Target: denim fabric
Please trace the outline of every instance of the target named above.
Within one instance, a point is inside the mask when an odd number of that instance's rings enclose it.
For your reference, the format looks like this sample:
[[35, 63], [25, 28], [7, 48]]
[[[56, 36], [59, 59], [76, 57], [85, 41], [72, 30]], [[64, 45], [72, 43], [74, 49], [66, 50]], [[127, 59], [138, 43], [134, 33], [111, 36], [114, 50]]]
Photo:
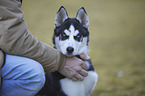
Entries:
[[2, 96], [34, 96], [43, 86], [45, 82], [45, 77], [43, 68], [40, 63], [37, 62], [31, 59], [23, 57], [10, 55], [6, 54], [6, 60], [5, 64], [1, 70], [2, 78], [1, 95]]

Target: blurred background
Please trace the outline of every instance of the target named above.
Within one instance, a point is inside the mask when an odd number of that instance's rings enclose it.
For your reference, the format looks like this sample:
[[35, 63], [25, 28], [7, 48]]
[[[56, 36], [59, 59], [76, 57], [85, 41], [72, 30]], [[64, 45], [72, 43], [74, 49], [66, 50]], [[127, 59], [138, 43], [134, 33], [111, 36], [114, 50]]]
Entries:
[[23, 0], [23, 6], [22, 6], [24, 13], [24, 18], [27, 23], [28, 27], [32, 34], [36, 37], [41, 41], [50, 45], [53, 46], [52, 42], [52, 38], [54, 27], [54, 20], [57, 12], [60, 6], [64, 6], [68, 12], [69, 17], [75, 17], [78, 10], [83, 6], [86, 10], [88, 14], [90, 23], [89, 29], [90, 31], [90, 40], [89, 45], [90, 49], [89, 56], [91, 56], [93, 64], [99, 76], [98, 82], [93, 92], [92, 96], [145, 96], [145, 0]]

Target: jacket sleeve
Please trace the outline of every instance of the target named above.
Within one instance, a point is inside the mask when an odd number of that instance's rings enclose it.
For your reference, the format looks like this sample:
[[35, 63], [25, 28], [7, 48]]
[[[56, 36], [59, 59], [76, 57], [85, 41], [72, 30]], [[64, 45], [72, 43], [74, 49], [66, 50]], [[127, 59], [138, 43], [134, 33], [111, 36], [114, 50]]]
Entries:
[[14, 55], [23, 56], [33, 59], [41, 63], [45, 71], [46, 72], [52, 72], [58, 70], [60, 70], [64, 65], [66, 61], [66, 57], [59, 52], [55, 49], [40, 41], [38, 39], [31, 35], [31, 34], [27, 29], [26, 23], [25, 22], [23, 18], [23, 13], [21, 7], [21, 3], [18, 1], [20, 0], [0, 0], [0, 49], [2, 49], [5, 53]]

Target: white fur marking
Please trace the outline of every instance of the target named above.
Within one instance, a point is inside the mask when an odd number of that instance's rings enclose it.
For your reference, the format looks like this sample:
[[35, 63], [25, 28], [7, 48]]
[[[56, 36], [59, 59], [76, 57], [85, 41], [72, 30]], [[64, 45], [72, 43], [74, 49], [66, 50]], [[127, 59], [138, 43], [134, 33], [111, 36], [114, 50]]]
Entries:
[[65, 34], [69, 36], [70, 35], [70, 31], [69, 31], [66, 29], [64, 30]]
[[60, 81], [62, 88], [66, 95], [71, 96], [90, 96], [95, 86], [98, 79], [98, 76], [96, 72], [92, 71], [88, 71], [88, 76], [86, 77], [85, 78], [83, 81], [73, 81], [67, 78], [60, 80]]
[[74, 34], [74, 36], [76, 36], [80, 33], [79, 32], [77, 29]]

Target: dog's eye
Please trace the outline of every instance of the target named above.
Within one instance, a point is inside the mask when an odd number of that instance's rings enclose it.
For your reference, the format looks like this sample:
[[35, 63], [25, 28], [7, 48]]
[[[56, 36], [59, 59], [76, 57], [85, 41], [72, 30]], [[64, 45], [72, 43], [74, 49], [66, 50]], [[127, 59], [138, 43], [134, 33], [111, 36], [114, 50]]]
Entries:
[[59, 34], [61, 35], [59, 36], [61, 40], [65, 40], [69, 38], [69, 36], [64, 33], [61, 33], [63, 34]]
[[62, 37], [66, 37], [67, 36], [64, 32], [62, 35]]
[[78, 35], [75, 37], [79, 38], [82, 36]]
[[78, 36], [74, 36], [74, 39], [80, 42], [80, 40], [81, 42], [83, 37], [80, 35], [76, 35]]
[[74, 36], [76, 38], [80, 38], [81, 37], [78, 33], [78, 35]]

